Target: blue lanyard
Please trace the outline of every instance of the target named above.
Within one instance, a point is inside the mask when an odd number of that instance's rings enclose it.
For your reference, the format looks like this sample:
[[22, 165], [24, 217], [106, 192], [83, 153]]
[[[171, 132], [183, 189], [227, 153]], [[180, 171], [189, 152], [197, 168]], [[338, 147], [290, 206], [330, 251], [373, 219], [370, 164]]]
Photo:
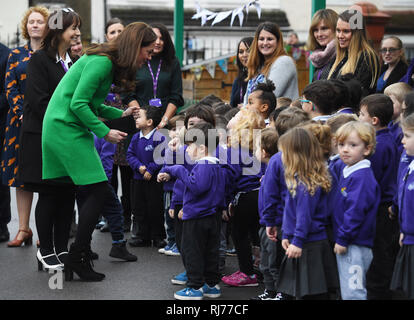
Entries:
[[162, 63], [162, 59], [160, 59], [160, 60], [156, 76], [155, 78], [149, 61], [147, 62], [149, 70], [153, 80], [153, 84], [154, 98], [156, 98], [157, 87], [158, 85], [158, 80], [161, 68]]

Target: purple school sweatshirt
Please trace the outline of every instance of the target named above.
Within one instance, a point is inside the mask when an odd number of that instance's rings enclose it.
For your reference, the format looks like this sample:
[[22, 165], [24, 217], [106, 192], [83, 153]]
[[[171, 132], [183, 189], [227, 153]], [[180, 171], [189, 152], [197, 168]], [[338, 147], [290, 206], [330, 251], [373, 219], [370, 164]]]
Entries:
[[314, 195], [311, 195], [304, 184], [299, 182], [297, 187], [295, 196], [293, 197], [290, 192], [287, 193], [283, 218], [282, 229], [283, 239], [289, 239], [290, 243], [300, 248], [302, 248], [305, 243], [327, 239], [326, 228], [326, 223], [328, 211], [327, 204], [327, 195], [320, 187], [316, 190]]
[[339, 189], [336, 195], [336, 205], [333, 217], [333, 229], [335, 242], [342, 246], [346, 247], [352, 244], [373, 248], [376, 224], [376, 217], [381, 195], [380, 189], [371, 168], [370, 161], [365, 159], [350, 167], [345, 167], [338, 182]]
[[397, 179], [398, 167], [400, 156], [399, 158], [397, 147], [391, 134], [388, 128], [376, 131], [376, 140], [377, 142], [374, 154], [369, 158], [374, 175], [380, 187], [381, 193], [381, 203], [387, 203], [392, 202], [393, 198], [397, 191]]
[[166, 167], [165, 171], [173, 176], [184, 184], [183, 203], [183, 220], [196, 219], [211, 215], [225, 208], [225, 176], [221, 171], [221, 165], [216, 157], [206, 157], [197, 161], [190, 172], [182, 165], [177, 165]]
[[153, 176], [157, 174], [162, 167], [165, 150], [167, 147], [165, 136], [155, 129], [145, 136], [140, 131], [133, 136], [127, 151], [127, 160], [133, 171], [133, 179], [139, 180], [143, 180], [143, 175], [139, 171], [139, 167], [143, 165], [146, 166], [148, 172]]
[[95, 134], [94, 136], [94, 141], [95, 147], [99, 155], [105, 172], [108, 178], [108, 181], [110, 181], [112, 176], [113, 166], [113, 159], [116, 149], [116, 145], [111, 143], [107, 141], [103, 138], [98, 138]]
[[402, 144], [403, 134], [402, 128], [400, 126], [400, 122], [393, 123], [395, 122], [391, 121], [388, 125], [388, 126], [390, 133], [393, 137], [395, 144], [397, 145], [399, 157], [402, 153], [404, 148]]
[[399, 177], [398, 186], [398, 198], [399, 216], [400, 232], [404, 234], [402, 242], [406, 245], [414, 245], [414, 172], [414, 159], [410, 164], [403, 169]]

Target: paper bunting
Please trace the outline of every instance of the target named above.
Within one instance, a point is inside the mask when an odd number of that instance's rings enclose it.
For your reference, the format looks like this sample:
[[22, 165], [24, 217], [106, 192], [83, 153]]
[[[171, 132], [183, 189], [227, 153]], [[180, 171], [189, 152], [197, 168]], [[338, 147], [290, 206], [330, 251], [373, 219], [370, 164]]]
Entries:
[[194, 73], [194, 74], [197, 81], [199, 81], [201, 78], [203, 68], [201, 67], [195, 67], [190, 70]]
[[200, 7], [199, 2], [196, 2], [196, 14], [192, 15], [192, 19], [201, 19], [201, 25], [204, 26], [206, 22], [213, 19], [212, 26], [226, 19], [231, 15], [230, 27], [231, 25], [232, 27], [236, 16], [239, 18], [240, 28], [243, 24], [245, 15], [244, 12], [245, 10], [247, 15], [248, 14], [250, 6], [254, 6], [256, 9], [259, 18], [260, 20], [261, 14], [261, 8], [259, 2], [256, 0], [250, 1], [242, 6], [233, 10], [224, 11], [220, 12], [213, 12], [209, 10]]
[[212, 78], [214, 79], [215, 77], [216, 62], [214, 61], [210, 63], [209, 63], [205, 65], [204, 65], [206, 69]]
[[227, 61], [228, 63], [227, 59], [220, 59], [222, 60], [217, 60], [217, 63], [225, 74], [229, 73], [228, 72], [228, 66]]

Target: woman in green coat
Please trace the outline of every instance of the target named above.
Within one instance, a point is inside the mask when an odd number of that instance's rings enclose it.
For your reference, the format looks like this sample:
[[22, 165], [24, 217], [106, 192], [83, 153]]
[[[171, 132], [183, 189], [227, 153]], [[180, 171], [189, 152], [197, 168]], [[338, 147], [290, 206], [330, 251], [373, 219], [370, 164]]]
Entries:
[[80, 210], [78, 228], [75, 241], [71, 246], [68, 256], [64, 264], [66, 280], [71, 280], [74, 272], [83, 280], [92, 281], [101, 281], [105, 276], [94, 271], [91, 265], [90, 248], [91, 236], [103, 207], [104, 200], [110, 191], [107, 178], [99, 156], [94, 146], [93, 132], [98, 138], [103, 138], [112, 143], [117, 143], [125, 139], [127, 133], [114, 129], [110, 129], [100, 118], [111, 120], [134, 113], [136, 108], [130, 108], [124, 111], [103, 104], [112, 84], [131, 90], [134, 85], [136, 70], [151, 57], [156, 37], [151, 27], [144, 23], [138, 22], [129, 24], [116, 40], [98, 45], [94, 45], [86, 51], [84, 56], [78, 60], [66, 74], [57, 87], [50, 101], [44, 118], [43, 125], [42, 143], [43, 179], [84, 186], [88, 191], [88, 196]]

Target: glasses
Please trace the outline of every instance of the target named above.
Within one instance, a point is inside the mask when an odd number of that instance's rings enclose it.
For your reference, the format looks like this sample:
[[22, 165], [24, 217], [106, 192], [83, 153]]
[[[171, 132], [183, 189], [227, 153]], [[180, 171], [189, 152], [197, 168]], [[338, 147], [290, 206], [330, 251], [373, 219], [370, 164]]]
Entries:
[[380, 48], [380, 53], [385, 54], [388, 52], [392, 54], [393, 53], [401, 49], [397, 48], [382, 48], [381, 50]]
[[311, 103], [311, 101], [309, 100], [304, 99], [300, 99], [301, 106], [302, 105], [305, 103]]

